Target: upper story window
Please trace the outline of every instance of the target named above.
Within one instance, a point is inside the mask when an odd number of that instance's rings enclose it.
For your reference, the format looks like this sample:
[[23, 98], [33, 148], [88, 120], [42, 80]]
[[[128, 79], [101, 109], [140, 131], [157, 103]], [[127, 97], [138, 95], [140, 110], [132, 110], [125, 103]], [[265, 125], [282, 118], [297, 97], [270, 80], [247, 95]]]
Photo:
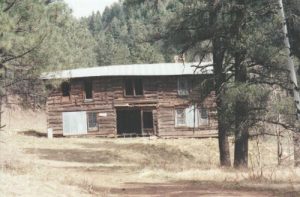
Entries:
[[93, 85], [92, 80], [86, 80], [84, 83], [84, 87], [85, 99], [93, 99]]
[[70, 93], [71, 87], [69, 82], [64, 82], [61, 84], [62, 96], [65, 97], [70, 97]]
[[125, 95], [128, 96], [142, 96], [144, 94], [143, 87], [143, 83], [142, 79], [126, 79], [125, 82]]
[[189, 95], [189, 86], [187, 78], [180, 77], [179, 79], [178, 77], [177, 83], [178, 95], [182, 96], [186, 96]]

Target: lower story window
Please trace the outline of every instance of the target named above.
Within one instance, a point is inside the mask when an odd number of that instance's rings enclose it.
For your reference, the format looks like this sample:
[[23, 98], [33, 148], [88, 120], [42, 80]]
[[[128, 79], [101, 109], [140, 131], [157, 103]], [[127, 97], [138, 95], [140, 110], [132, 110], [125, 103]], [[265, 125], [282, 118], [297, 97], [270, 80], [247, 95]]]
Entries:
[[206, 108], [202, 108], [200, 109], [199, 110], [199, 126], [207, 125], [209, 124], [208, 111]]
[[97, 115], [97, 113], [95, 112], [88, 112], [87, 115], [87, 123], [88, 131], [93, 131], [98, 130]]
[[197, 128], [200, 126], [204, 126], [209, 125], [209, 123], [208, 110], [205, 108], [197, 108], [197, 106], [193, 105], [190, 106], [186, 108], [183, 108], [175, 109], [175, 126], [178, 127], [182, 126], [192, 128]]
[[186, 116], [185, 109], [176, 109], [175, 112], [175, 125], [178, 126], [186, 126]]

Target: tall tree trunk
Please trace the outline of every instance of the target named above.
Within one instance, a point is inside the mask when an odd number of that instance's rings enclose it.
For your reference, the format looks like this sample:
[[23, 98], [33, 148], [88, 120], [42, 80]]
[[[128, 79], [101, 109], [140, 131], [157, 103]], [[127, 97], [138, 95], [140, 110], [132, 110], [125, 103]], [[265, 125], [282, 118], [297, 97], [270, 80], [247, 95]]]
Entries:
[[[224, 89], [224, 84], [226, 81], [226, 76], [223, 64], [224, 60], [225, 48], [225, 42], [222, 37], [222, 33], [218, 34], [216, 30], [216, 34], [212, 37], [213, 55], [214, 78], [215, 80], [215, 91], [217, 96], [217, 100], [216, 102], [217, 106], [218, 122], [218, 137], [219, 145], [220, 161], [220, 165], [226, 167], [230, 167], [231, 165], [230, 156], [230, 152], [228, 138], [228, 127], [225, 120], [225, 112], [224, 114], [226, 108], [223, 101]], [[220, 9], [222, 4], [222, 0], [217, 0], [213, 1], [209, 1], [210, 17], [210, 27], [216, 27], [217, 21], [218, 12]]]
[[3, 114], [2, 110], [2, 106], [3, 102], [2, 98], [3, 98], [1, 94], [0, 97], [0, 131], [1, 131], [3, 127], [2, 124], [2, 112]]
[[[249, 111], [249, 105], [247, 100], [243, 98], [243, 94], [236, 99], [235, 107], [235, 136], [234, 159], [234, 168], [248, 168], [248, 145], [249, 131], [249, 127], [247, 123], [249, 116], [248, 117]], [[241, 38], [241, 30], [245, 15], [245, 7], [246, 3], [245, 0], [235, 0], [236, 7], [233, 13], [235, 16], [235, 20], [233, 23], [231, 31], [232, 35], [231, 36], [236, 40], [237, 44], [232, 46], [238, 49], [233, 55], [235, 61], [234, 66], [235, 70], [234, 75], [235, 73], [235, 82], [237, 86], [247, 83], [247, 76], [248, 78], [247, 68], [245, 64], [243, 64], [244, 56], [246, 53], [243, 48], [244, 47], [239, 46]]]
[[247, 121], [248, 117], [247, 115], [249, 110], [247, 102], [239, 101], [238, 100], [236, 104], [235, 117], [235, 139], [234, 160], [234, 167], [237, 168], [247, 168], [248, 166], [248, 146], [249, 130], [247, 125]]
[[[293, 134], [294, 148], [294, 163], [295, 167], [300, 167], [300, 133], [298, 128], [298, 131]], [[296, 126], [299, 127], [299, 126], [300, 125]]]
[[296, 128], [297, 127], [295, 134], [294, 132], [294, 162], [295, 166], [299, 167], [300, 165], [300, 127], [299, 129], [300, 123], [300, 99], [299, 90], [296, 72], [295, 71], [294, 60], [293, 62], [292, 55], [290, 49], [290, 44], [288, 36], [288, 32], [286, 23], [286, 19], [283, 6], [282, 0], [279, 0], [280, 10], [283, 21], [284, 45], [285, 44], [287, 55], [288, 53], [288, 68], [290, 72], [290, 79], [293, 85], [293, 94], [296, 108], [297, 118]]
[[217, 106], [218, 122], [218, 135], [219, 145], [220, 161], [220, 165], [226, 167], [230, 167], [231, 165], [230, 156], [230, 152], [228, 138], [228, 131], [227, 133], [228, 127], [226, 121], [225, 114], [226, 106], [224, 106], [224, 104], [223, 100], [225, 92], [224, 88], [224, 84], [226, 81], [226, 77], [225, 72], [223, 67], [224, 55], [225, 51], [224, 50], [223, 43], [221, 38], [214, 38], [212, 44], [213, 42], [213, 59], [214, 67], [215, 87], [215, 91], [217, 96], [217, 100], [216, 102]]
[[223, 120], [225, 119], [224, 114], [225, 107], [222, 101], [221, 96], [223, 94], [219, 94], [217, 100], [217, 105], [218, 111], [217, 109], [218, 117], [218, 139], [219, 145], [220, 161], [220, 165], [225, 167], [229, 167], [231, 166], [230, 153], [228, 137], [227, 131], [228, 129], [226, 122]]
[[[234, 167], [237, 168], [247, 168], [248, 166], [248, 148], [249, 128], [248, 123], [247, 123], [249, 116], [248, 117], [249, 112], [249, 108], [248, 101], [241, 96], [236, 102], [235, 107], [235, 138], [234, 161]], [[242, 63], [243, 56], [239, 53], [238, 52], [235, 56], [235, 81], [237, 85], [243, 84], [247, 82], [247, 70], [246, 66]]]

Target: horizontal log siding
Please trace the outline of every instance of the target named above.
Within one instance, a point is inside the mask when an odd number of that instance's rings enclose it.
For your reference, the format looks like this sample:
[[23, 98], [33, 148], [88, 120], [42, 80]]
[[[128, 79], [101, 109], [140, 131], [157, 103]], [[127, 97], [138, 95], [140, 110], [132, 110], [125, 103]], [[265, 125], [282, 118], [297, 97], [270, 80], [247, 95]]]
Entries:
[[[123, 83], [124, 79], [121, 77], [111, 77], [93, 78], [93, 101], [87, 102], [84, 98], [84, 79], [75, 79], [71, 80], [71, 94], [69, 102], [63, 102], [61, 90], [59, 88], [52, 91], [47, 101], [48, 121], [48, 128], [53, 128], [54, 134], [62, 134], [62, 112], [86, 111], [88, 112], [107, 113], [106, 117], [97, 116], [97, 120], [99, 124], [99, 130], [91, 134], [106, 135], [117, 135], [116, 124], [116, 108], [129, 106], [134, 107], [139, 107], [145, 109], [153, 109], [154, 119], [157, 134], [161, 136], [199, 136], [216, 133], [217, 124], [215, 110], [215, 97], [212, 92], [203, 102], [203, 106], [209, 108], [210, 126], [195, 129], [186, 127], [176, 128], [175, 125], [175, 116], [174, 111], [177, 106], [189, 106], [195, 100], [200, 101], [199, 91], [192, 91], [189, 97], [185, 96], [178, 96], [177, 89], [177, 77], [166, 77], [163, 76], [159, 77], [143, 77], [144, 95], [135, 97], [131, 96], [124, 96]], [[198, 84], [203, 78], [190, 76], [190, 83]]]
[[[158, 120], [159, 136], [192, 136], [199, 137], [203, 136], [216, 135], [217, 133], [216, 108], [215, 100], [215, 96], [212, 91], [202, 102], [199, 93], [198, 86], [200, 82], [204, 79], [200, 77], [191, 76], [189, 83], [192, 87], [191, 86], [191, 91], [189, 96], [179, 96], [177, 90], [177, 77], [173, 76], [175, 77], [160, 78], [160, 83], [158, 90], [159, 97]], [[209, 124], [206, 126], [202, 126], [198, 128], [180, 127], [175, 127], [175, 109], [179, 107], [187, 107], [195, 103], [203, 104], [202, 105], [209, 110]]]

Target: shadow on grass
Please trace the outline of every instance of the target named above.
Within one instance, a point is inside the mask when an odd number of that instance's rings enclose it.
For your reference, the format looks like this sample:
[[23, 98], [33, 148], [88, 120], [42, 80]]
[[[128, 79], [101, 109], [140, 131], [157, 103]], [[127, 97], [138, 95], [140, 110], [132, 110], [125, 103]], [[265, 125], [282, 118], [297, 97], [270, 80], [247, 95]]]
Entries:
[[[114, 152], [119, 152], [129, 159], [131, 163], [140, 166], [141, 168], [146, 167], [152, 168], [156, 168], [168, 170], [179, 170], [182, 168], [188, 168], [197, 166], [201, 165], [192, 154], [186, 151], [182, 151], [182, 150], [174, 146], [163, 144], [155, 144], [157, 145], [152, 144], [134, 143], [122, 144], [111, 142], [103, 142], [94, 144], [83, 143], [79, 144], [85, 148], [94, 149], [106, 149], [110, 150]], [[133, 156], [137, 154], [139, 156]]]
[[47, 137], [47, 134], [45, 133], [40, 132], [33, 130], [30, 130], [26, 131], [22, 131], [17, 133], [19, 134], [29, 136], [41, 138], [43, 138]]
[[73, 149], [38, 149], [28, 148], [30, 149], [25, 149], [25, 152], [30, 154], [34, 154], [38, 155], [40, 159], [52, 160], [57, 161], [73, 162], [88, 163], [105, 163], [107, 164], [117, 162], [126, 162], [126, 159], [111, 151], [102, 150], [96, 151], [85, 150]]
[[[41, 132], [34, 130], [29, 130], [25, 131], [21, 131], [17, 133], [22, 135], [34, 137], [41, 138], [45, 138], [47, 137], [47, 133]], [[61, 134], [53, 134], [53, 137], [58, 138], [62, 138], [65, 137]]]
[[111, 142], [102, 142], [104, 143], [90, 144], [86, 143], [81, 145], [84, 147], [73, 149], [55, 149], [37, 148], [38, 149], [31, 148], [25, 149], [26, 153], [37, 155], [40, 159], [57, 161], [72, 162], [99, 164], [105, 164], [114, 165], [120, 163], [130, 166], [134, 166], [139, 169], [148, 168], [161, 169], [175, 171], [195, 167], [199, 167], [202, 163], [197, 162], [194, 156], [189, 153], [190, 152], [183, 151], [176, 147], [164, 144], [155, 145], [151, 144], [134, 143], [128, 144], [119, 144]]

